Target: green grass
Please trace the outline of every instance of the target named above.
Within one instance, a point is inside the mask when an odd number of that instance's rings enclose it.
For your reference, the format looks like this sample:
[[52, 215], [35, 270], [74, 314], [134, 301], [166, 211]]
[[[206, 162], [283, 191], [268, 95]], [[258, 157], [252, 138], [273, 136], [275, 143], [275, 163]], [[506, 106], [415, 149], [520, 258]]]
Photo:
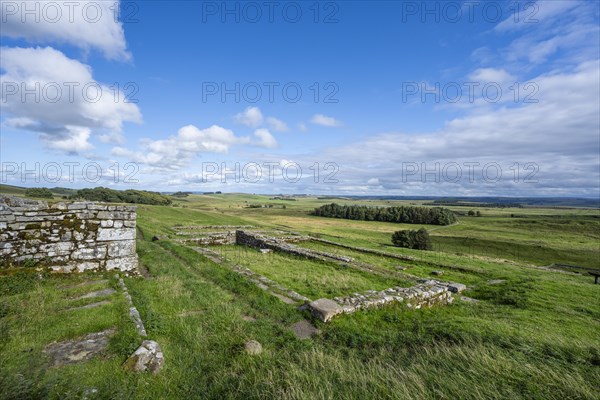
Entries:
[[311, 299], [316, 299], [324, 297], [329, 298], [347, 295], [357, 292], [363, 292], [367, 290], [381, 290], [396, 286], [408, 287], [412, 285], [410, 281], [399, 279], [388, 279], [376, 275], [331, 263], [325, 263], [278, 253], [263, 254], [257, 250], [241, 246], [215, 247], [225, 258], [233, 263], [242, 265], [283, 285]]
[[[139, 206], [138, 225], [145, 238], [138, 237], [138, 255], [151, 277], [124, 279], [150, 337], [161, 344], [167, 362], [159, 375], [126, 373], [120, 366], [140, 342], [121, 293], [113, 295], [111, 305], [85, 311], [66, 312], [73, 298], [101, 286], [66, 288], [86, 279], [98, 279], [89, 275], [52, 275], [31, 270], [5, 271], [0, 277], [0, 399], [44, 398], [59, 399], [91, 398], [150, 399], [206, 398], [355, 399], [386, 398], [411, 399], [600, 399], [600, 289], [590, 276], [550, 272], [532, 268], [530, 264], [548, 264], [560, 255], [565, 263], [597, 266], [597, 221], [593, 210], [521, 209], [483, 210], [483, 217], [462, 218], [459, 224], [431, 231], [433, 237], [448, 241], [448, 247], [429, 252], [389, 247], [389, 238], [398, 224], [325, 219], [308, 216], [305, 212], [328, 200], [306, 199], [285, 202], [287, 209], [244, 209], [244, 203], [274, 202], [263, 196], [241, 195], [189, 196], [176, 207]], [[189, 247], [175, 242], [174, 225], [256, 225], [269, 230], [283, 225], [304, 233], [317, 234], [336, 242], [415, 257], [417, 261], [404, 261], [313, 242], [298, 245], [351, 256], [360, 261], [393, 271], [396, 264], [410, 267], [405, 272], [428, 278], [432, 270], [444, 270], [442, 278], [468, 284], [467, 296], [481, 300], [471, 304], [457, 299], [454, 305], [423, 310], [409, 310], [398, 304], [342, 316], [326, 324], [313, 321], [323, 332], [312, 340], [299, 341], [287, 327], [310, 315], [269, 295], [225, 265], [215, 264]], [[326, 297], [399, 284], [379, 276], [315, 261], [232, 246], [219, 248], [230, 262], [245, 266], [311, 298]], [[53, 341], [77, 337], [112, 326], [119, 330], [104, 356], [75, 366], [48, 368], [42, 349]], [[485, 254], [483, 247], [467, 252], [459, 240], [471, 240], [488, 245], [498, 242], [498, 254]], [[243, 344], [251, 338], [263, 344], [264, 352], [254, 358], [243, 353]], [[517, 258], [507, 251], [517, 242], [529, 256]], [[526, 214], [526, 218], [510, 218], [511, 213]], [[151, 243], [152, 235], [168, 237]], [[493, 284], [489, 280], [501, 278], [504, 282]]]

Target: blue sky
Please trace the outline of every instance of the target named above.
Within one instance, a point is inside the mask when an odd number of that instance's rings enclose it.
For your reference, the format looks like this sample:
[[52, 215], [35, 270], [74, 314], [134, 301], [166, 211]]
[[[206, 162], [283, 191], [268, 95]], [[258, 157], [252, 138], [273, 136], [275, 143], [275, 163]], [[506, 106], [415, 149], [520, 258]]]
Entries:
[[[77, 2], [72, 10], [59, 1], [60, 17], [48, 2], [31, 2], [27, 11], [20, 2], [2, 1], [1, 138], [2, 182], [30, 186], [104, 186], [169, 191], [183, 190], [270, 193], [549, 196], [599, 196], [600, 134], [599, 5], [596, 1], [480, 2], [226, 2]], [[72, 85], [74, 98], [68, 99], [68, 85]], [[223, 85], [230, 92], [222, 99]], [[84, 97], [82, 87], [92, 88]]]

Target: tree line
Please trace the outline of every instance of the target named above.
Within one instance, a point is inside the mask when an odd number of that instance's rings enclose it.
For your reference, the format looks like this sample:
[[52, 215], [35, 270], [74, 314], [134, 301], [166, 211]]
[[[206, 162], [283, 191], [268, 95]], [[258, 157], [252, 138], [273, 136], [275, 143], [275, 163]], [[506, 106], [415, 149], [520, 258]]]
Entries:
[[449, 225], [457, 221], [455, 214], [450, 210], [446, 208], [436, 207], [420, 207], [408, 206], [386, 207], [372, 207], [360, 205], [340, 205], [335, 203], [331, 203], [317, 208], [311, 214], [324, 217], [359, 220], [417, 224]]
[[147, 204], [152, 205], [169, 205], [172, 203], [171, 199], [157, 192], [134, 190], [128, 190], [120, 191], [102, 187], [98, 187], [93, 189], [81, 189], [69, 197], [72, 199], [84, 199], [90, 201], [121, 203]]

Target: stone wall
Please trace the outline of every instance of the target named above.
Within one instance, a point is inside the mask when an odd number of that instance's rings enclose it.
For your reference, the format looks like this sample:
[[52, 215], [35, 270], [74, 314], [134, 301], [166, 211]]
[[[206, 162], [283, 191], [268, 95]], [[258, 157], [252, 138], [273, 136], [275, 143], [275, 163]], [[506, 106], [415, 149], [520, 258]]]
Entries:
[[371, 290], [363, 293], [355, 293], [351, 295], [343, 297], [337, 297], [332, 300], [323, 298], [309, 303], [309, 308], [314, 316], [326, 322], [335, 316], [344, 313], [352, 313], [361, 309], [365, 309], [379, 307], [392, 303], [402, 303], [407, 307], [413, 309], [419, 309], [423, 307], [430, 307], [436, 305], [445, 305], [453, 302], [452, 292], [458, 292], [463, 290], [465, 285], [442, 282], [434, 280], [427, 280], [420, 284], [407, 288], [395, 287], [380, 291]]
[[269, 249], [297, 256], [328, 262], [334, 261], [348, 263], [355, 261], [351, 257], [304, 248], [288, 243], [283, 239], [280, 239], [263, 235], [253, 232], [238, 230], [236, 232], [236, 244], [243, 245], [259, 249]]
[[223, 232], [207, 232], [202, 236], [184, 239], [183, 242], [192, 244], [201, 245], [231, 245], [236, 243], [236, 231], [227, 231]]
[[57, 272], [82, 272], [88, 270], [108, 270], [133, 271], [137, 269], [136, 238], [136, 207], [84, 202], [60, 203], [49, 206], [47, 202], [30, 200], [7, 196], [0, 196], [0, 268], [26, 264], [32, 261], [39, 262]]

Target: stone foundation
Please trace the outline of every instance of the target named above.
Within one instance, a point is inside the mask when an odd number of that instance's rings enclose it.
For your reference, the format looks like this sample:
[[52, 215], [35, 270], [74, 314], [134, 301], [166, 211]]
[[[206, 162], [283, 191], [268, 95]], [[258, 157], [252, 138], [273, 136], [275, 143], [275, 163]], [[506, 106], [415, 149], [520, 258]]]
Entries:
[[[349, 263], [355, 261], [351, 257], [324, 252], [300, 247], [294, 245], [283, 239], [266, 236], [258, 233], [240, 230], [236, 230], [236, 244], [240, 245], [244, 245], [258, 249], [269, 249], [297, 256], [328, 262], [335, 261]], [[300, 241], [301, 237], [297, 240]]]
[[452, 292], [455, 287], [447, 283], [433, 280], [429, 280], [424, 283], [408, 288], [395, 287], [380, 291], [371, 290], [364, 293], [355, 293], [351, 295], [343, 297], [337, 297], [332, 300], [328, 299], [320, 299], [313, 302], [309, 303], [309, 308], [314, 316], [325, 322], [342, 313], [352, 313], [358, 310], [379, 307], [395, 302], [405, 304], [407, 308], [416, 309], [438, 305], [445, 305], [453, 302]]
[[58, 272], [82, 272], [88, 270], [108, 270], [131, 271], [136, 270], [138, 263], [136, 251], [136, 206], [122, 206], [85, 202], [59, 203], [49, 206], [47, 202], [23, 199], [4, 195], [0, 199], [0, 267], [8, 267], [38, 262]]

